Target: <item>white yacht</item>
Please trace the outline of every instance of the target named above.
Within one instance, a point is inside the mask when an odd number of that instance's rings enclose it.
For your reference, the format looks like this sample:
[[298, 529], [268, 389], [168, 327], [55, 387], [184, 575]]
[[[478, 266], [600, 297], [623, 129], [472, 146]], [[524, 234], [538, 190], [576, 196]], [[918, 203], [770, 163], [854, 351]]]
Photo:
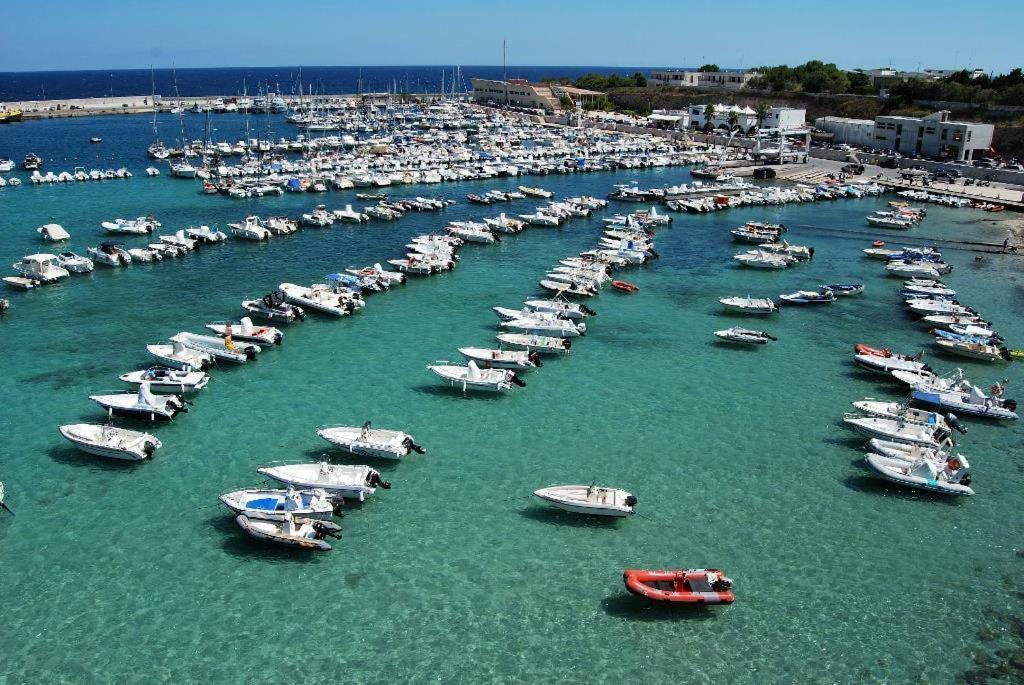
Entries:
[[70, 276], [68, 269], [58, 265], [58, 256], [47, 253], [41, 253], [26, 256], [19, 262], [13, 264], [13, 269], [24, 277], [40, 283], [52, 283]]

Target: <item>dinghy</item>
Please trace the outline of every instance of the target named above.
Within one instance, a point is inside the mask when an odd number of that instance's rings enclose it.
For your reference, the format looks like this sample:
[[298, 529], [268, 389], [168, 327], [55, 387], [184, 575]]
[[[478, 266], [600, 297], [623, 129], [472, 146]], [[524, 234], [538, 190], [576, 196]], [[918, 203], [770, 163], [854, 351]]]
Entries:
[[144, 369], [123, 374], [118, 378], [127, 383], [139, 386], [146, 382], [154, 393], [167, 393], [183, 395], [197, 392], [205, 387], [209, 381], [209, 377], [207, 373], [189, 368], [181, 369], [159, 365]]
[[299, 305], [320, 312], [337, 316], [344, 316], [352, 314], [356, 308], [353, 304], [324, 284], [318, 284], [308, 288], [290, 283], [281, 283], [278, 288], [285, 296], [290, 303]]
[[848, 413], [844, 417], [844, 423], [861, 433], [870, 437], [884, 440], [914, 444], [936, 449], [952, 444], [950, 433], [948, 429], [935, 425], [927, 425], [903, 422], [899, 420], [872, 416], [867, 417]]
[[630, 293], [634, 293], [639, 291], [639, 287], [631, 283], [625, 281], [617, 280], [613, 280], [611, 284], [613, 288], [625, 292]]
[[688, 605], [699, 604], [729, 604], [734, 602], [733, 582], [717, 569], [694, 569], [667, 571], [656, 571], [629, 569], [623, 572], [624, 585], [631, 593], [659, 603]]
[[746, 314], [767, 315], [778, 311], [778, 306], [769, 298], [753, 298], [749, 297], [735, 297], [721, 298], [719, 301], [727, 310]]
[[208, 369], [213, 362], [213, 357], [209, 352], [189, 348], [180, 342], [174, 342], [170, 345], [159, 344], [155, 345], [147, 345], [147, 351], [153, 356], [165, 364], [182, 370], [189, 368], [204, 370]]
[[568, 339], [546, 336], [509, 333], [497, 334], [496, 338], [502, 343], [542, 354], [568, 354], [571, 348], [572, 341]]
[[833, 284], [827, 284], [819, 286], [821, 290], [827, 290], [832, 292], [837, 296], [849, 296], [863, 293], [864, 289], [864, 284], [855, 284], [835, 283]]
[[338, 465], [325, 462], [316, 462], [262, 467], [258, 468], [257, 472], [281, 483], [299, 489], [322, 489], [332, 495], [362, 501], [374, 494], [377, 488], [390, 489], [390, 483], [382, 480], [379, 472], [365, 465]]
[[94, 247], [87, 248], [87, 252], [95, 263], [103, 264], [109, 266], [122, 266], [132, 263], [132, 258], [128, 251], [116, 243], [108, 242], [104, 242], [98, 248]]
[[952, 413], [949, 418], [941, 414], [911, 407], [904, 403], [896, 402], [877, 401], [869, 398], [864, 400], [851, 402], [854, 407], [867, 415], [891, 419], [908, 423], [939, 426], [947, 430], [954, 428], [966, 432]]
[[79, 424], [59, 426], [60, 434], [79, 449], [92, 455], [123, 460], [142, 460], [150, 457], [163, 445], [157, 438], [146, 433], [115, 427], [111, 425]]
[[833, 303], [836, 299], [835, 293], [827, 288], [822, 288], [817, 291], [800, 290], [790, 293], [780, 295], [780, 301], [787, 304], [798, 304], [800, 305]]
[[854, 359], [858, 365], [867, 370], [878, 373], [891, 375], [894, 371], [906, 371], [916, 373], [931, 373], [931, 367], [924, 363], [913, 358], [896, 356], [885, 357], [874, 354], [855, 354]]
[[625, 517], [633, 513], [638, 499], [626, 490], [592, 485], [563, 485], [537, 489], [534, 495], [558, 508], [575, 513], [599, 516], [618, 517]]
[[777, 338], [762, 331], [756, 331], [738, 327], [732, 328], [716, 331], [715, 330], [714, 335], [723, 340], [736, 343], [761, 345], [766, 344], [770, 341], [777, 341]]
[[584, 334], [587, 326], [582, 322], [577, 323], [548, 314], [535, 313], [535, 316], [517, 318], [501, 322], [499, 326], [523, 333], [553, 337], [570, 338], [578, 337]]
[[554, 292], [560, 295], [572, 295], [582, 297], [589, 297], [597, 294], [597, 289], [591, 285], [584, 283], [572, 281], [570, 282], [557, 281], [552, 279], [543, 279], [538, 284], [543, 288]]
[[929, 459], [921, 458], [910, 460], [898, 459], [869, 452], [865, 457], [866, 464], [879, 475], [889, 481], [912, 488], [953, 495], [974, 495], [974, 490], [969, 486], [971, 479], [968, 462], [961, 456], [950, 456], [947, 461], [938, 463]]
[[283, 334], [279, 329], [267, 326], [255, 326], [249, 317], [243, 317], [238, 321], [232, 321], [206, 324], [206, 328], [223, 337], [229, 337], [234, 340], [272, 345], [278, 345], [282, 342]]
[[110, 416], [117, 415], [152, 421], [173, 419], [177, 414], [188, 411], [182, 398], [177, 395], [156, 396], [150, 391], [148, 383], [143, 382], [136, 393], [105, 395], [93, 395], [88, 397], [105, 409]]
[[236, 514], [243, 514], [250, 519], [282, 521], [286, 512], [296, 516], [312, 518], [329, 518], [341, 509], [340, 501], [332, 500], [324, 490], [268, 489], [252, 489], [239, 490], [221, 495], [218, 499]]
[[534, 352], [464, 347], [457, 350], [467, 359], [475, 362], [482, 368], [488, 368], [522, 370], [528, 370], [542, 366], [539, 355]]
[[946, 378], [914, 378], [909, 375], [902, 379], [909, 383], [912, 389], [912, 397], [915, 401], [965, 414], [986, 418], [1014, 420], [1018, 418], [1016, 411], [1017, 405], [1015, 400], [1002, 398], [1005, 382], [993, 384], [988, 396], [978, 387], [965, 378], [962, 369], [958, 369], [953, 376]]
[[88, 273], [94, 271], [94, 261], [70, 251], [60, 252], [56, 257], [57, 264], [71, 273]]
[[237, 343], [227, 338], [194, 334], [187, 332], [182, 332], [170, 338], [172, 343], [181, 343], [187, 348], [207, 353], [217, 360], [239, 363], [255, 360], [257, 355], [261, 350], [260, 346], [250, 343]]
[[373, 429], [369, 421], [361, 426], [340, 426], [317, 429], [317, 435], [325, 440], [351, 454], [386, 459], [399, 459], [413, 451], [422, 455], [427, 451], [415, 442], [411, 436], [401, 431], [382, 429]]
[[480, 369], [474, 361], [469, 361], [466, 366], [454, 365], [442, 361], [426, 368], [443, 380], [446, 384], [463, 391], [474, 390], [497, 392], [506, 392], [512, 389], [513, 385], [525, 387], [526, 383], [516, 376], [513, 371], [505, 369]]
[[340, 538], [340, 527], [332, 522], [309, 518], [295, 517], [290, 513], [285, 512], [281, 521], [248, 518], [245, 514], [239, 514], [235, 520], [239, 527], [247, 534], [256, 539], [286, 546], [316, 551], [330, 551], [332, 546], [323, 539], [328, 536]]
[[587, 317], [596, 315], [595, 311], [584, 304], [571, 302], [561, 299], [539, 300], [527, 300], [523, 303], [528, 309], [539, 312], [555, 314], [563, 318], [577, 320], [581, 320]]
[[300, 307], [288, 303], [285, 294], [280, 291], [274, 291], [259, 299], [242, 301], [241, 306], [253, 316], [269, 321], [288, 324], [305, 318], [305, 311]]

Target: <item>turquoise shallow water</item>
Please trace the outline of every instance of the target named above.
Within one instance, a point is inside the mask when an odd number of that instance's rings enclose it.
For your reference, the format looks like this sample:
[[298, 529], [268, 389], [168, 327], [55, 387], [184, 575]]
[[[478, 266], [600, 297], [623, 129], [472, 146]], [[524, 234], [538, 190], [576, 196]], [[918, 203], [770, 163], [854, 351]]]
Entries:
[[[928, 337], [898, 306], [897, 284], [858, 252], [873, 238], [862, 217], [885, 202], [873, 199], [677, 217], [656, 239], [662, 258], [625, 276], [642, 287], [634, 297], [605, 291], [592, 305], [600, 312], [569, 358], [549, 361], [513, 397], [468, 399], [439, 389], [424, 365], [494, 339], [493, 305], [516, 306], [555, 259], [593, 245], [601, 219], [577, 220], [563, 230], [531, 230], [493, 247], [465, 246], [458, 269], [371, 298], [362, 314], [339, 321], [311, 317], [252, 365], [218, 370], [191, 413], [155, 430], [165, 446], [152, 462], [133, 465], [102, 463], [64, 446], [57, 424], [103, 418], [86, 396], [118, 387], [117, 375], [148, 362], [144, 345], [237, 313], [238, 302], [286, 280], [303, 283], [340, 268], [396, 257], [408, 236], [487, 211], [462, 203], [441, 214], [410, 215], [396, 223], [303, 232], [262, 245], [230, 243], [175, 262], [102, 271], [36, 292], [10, 295], [14, 308], [0, 324], [2, 351], [0, 475], [17, 518], [0, 518], [1, 682], [250, 682], [256, 678], [370, 682], [594, 681], [697, 682], [949, 682], [1001, 649], [1018, 649], [1011, 620], [1024, 612], [1020, 598], [1020, 428], [972, 421], [961, 447], [972, 459], [978, 496], [958, 502], [899, 491], [870, 478], [860, 464], [862, 441], [839, 425], [850, 401], [868, 396], [897, 398], [896, 388], [852, 368], [849, 348], [857, 340], [917, 351]], [[269, 549], [242, 538], [215, 498], [223, 491], [261, 482], [253, 470], [265, 461], [317, 457], [327, 451], [315, 426], [366, 421], [410, 431], [430, 452], [379, 466], [393, 485], [342, 519], [345, 537], [330, 554], [309, 556]], [[241, 202], [198, 196], [190, 183], [140, 177], [97, 184], [0, 190], [0, 264], [38, 249], [34, 227], [55, 219], [71, 231], [76, 250], [99, 240], [100, 220], [153, 212], [169, 227], [236, 220], [249, 211], [296, 214], [323, 200], [336, 207], [354, 199], [353, 192]], [[821, 310], [790, 309], [761, 324], [781, 340], [762, 350], [735, 349], [711, 343], [710, 331], [744, 322], [721, 313], [716, 298], [730, 294], [771, 295], [824, 281], [865, 281], [867, 293]], [[737, 604], [702, 612], [667, 611], [639, 606], [621, 587], [622, 568], [720, 565], [736, 580]], [[962, 300], [982, 308], [1012, 343], [1024, 340], [1018, 261], [997, 255], [976, 266], [969, 252], [946, 250]], [[642, 516], [613, 524], [586, 522], [539, 507], [526, 496], [541, 485], [597, 480], [637, 492]], [[787, 223], [791, 240], [817, 248], [814, 262], [778, 274], [736, 268], [727, 230], [751, 218]], [[531, 179], [559, 194], [603, 194], [623, 178], [657, 186], [687, 179], [685, 170]], [[1002, 241], [1002, 233], [975, 212], [930, 208], [921, 235]], [[940, 371], [962, 365], [983, 382], [1007, 375], [1019, 398], [1020, 372], [929, 355]], [[470, 190], [514, 184], [505, 180], [399, 190], [461, 198]], [[37, 152], [71, 134], [62, 122], [44, 122]]]

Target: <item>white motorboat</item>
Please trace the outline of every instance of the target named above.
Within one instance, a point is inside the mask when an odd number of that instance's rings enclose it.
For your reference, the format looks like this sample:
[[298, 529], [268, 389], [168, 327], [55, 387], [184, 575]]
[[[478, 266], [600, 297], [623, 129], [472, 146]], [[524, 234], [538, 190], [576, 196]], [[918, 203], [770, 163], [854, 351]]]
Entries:
[[286, 512], [300, 517], [329, 519], [340, 507], [340, 499], [337, 503], [324, 490], [316, 489], [308, 490], [247, 488], [223, 494], [218, 498], [222, 503], [236, 514], [243, 514], [252, 520], [263, 520], [282, 521]]
[[598, 289], [591, 284], [577, 281], [571, 281], [567, 282], [558, 280], [548, 279], [543, 279], [538, 283], [542, 288], [552, 291], [561, 296], [570, 295], [586, 297], [597, 295]]
[[122, 460], [142, 460], [150, 457], [163, 445], [157, 438], [146, 433], [116, 427], [112, 425], [77, 424], [59, 426], [60, 434], [79, 449], [93, 455]]
[[587, 317], [596, 315], [595, 311], [584, 304], [571, 302], [559, 298], [546, 300], [540, 299], [528, 300], [523, 303], [529, 309], [537, 312], [554, 314], [560, 317], [575, 320], [581, 320]]
[[147, 369], [139, 370], [123, 374], [118, 378], [124, 382], [138, 386], [146, 382], [154, 393], [166, 393], [183, 395], [197, 392], [206, 387], [209, 382], [209, 377], [207, 373], [189, 368], [183, 369], [164, 366], [154, 366]]
[[910, 376], [904, 376], [900, 379], [910, 384], [912, 389], [912, 398], [917, 402], [979, 417], [987, 418], [1015, 420], [1019, 417], [1016, 412], [1017, 404], [1015, 400], [1002, 397], [1005, 383], [997, 383], [992, 386], [988, 394], [965, 378], [962, 369], [958, 369], [951, 377], [914, 378]]
[[265, 228], [275, 235], [289, 235], [298, 231], [300, 227], [300, 223], [296, 221], [283, 216], [274, 216], [267, 219], [264, 223]]
[[577, 323], [567, 319], [563, 319], [551, 314], [543, 314], [538, 312], [529, 317], [525, 316], [501, 322], [500, 325], [505, 328], [522, 333], [567, 338], [574, 338], [584, 334], [586, 330], [586, 324], [582, 322]]
[[426, 367], [451, 387], [459, 388], [464, 392], [471, 390], [476, 390], [496, 392], [505, 392], [511, 390], [514, 384], [523, 387], [527, 384], [512, 371], [505, 369], [480, 369], [475, 362], [469, 361], [466, 366], [453, 365], [443, 361]]
[[742, 253], [734, 256], [734, 260], [743, 266], [758, 268], [779, 270], [787, 268], [791, 263], [779, 255], [766, 252], [755, 251]]
[[523, 230], [526, 226], [526, 222], [518, 219], [509, 218], [503, 212], [496, 218], [485, 218], [484, 221], [491, 230], [507, 234], [517, 233]]
[[634, 513], [638, 498], [625, 490], [592, 485], [563, 485], [537, 489], [534, 495], [560, 509], [579, 514], [614, 517], [625, 517]]
[[856, 354], [853, 359], [861, 367], [877, 373], [888, 374], [898, 371], [907, 371], [917, 373], [924, 372], [931, 373], [931, 368], [926, 364], [916, 359], [896, 356], [887, 357], [869, 354]]
[[214, 359], [239, 363], [255, 360], [261, 349], [258, 345], [252, 343], [236, 342], [227, 338], [195, 334], [187, 332], [181, 332], [170, 338], [171, 343], [180, 343], [188, 348], [210, 354]]
[[865, 457], [865, 463], [882, 477], [892, 482], [912, 488], [953, 495], [973, 495], [974, 491], [969, 485], [971, 481], [968, 462], [960, 455], [951, 456], [945, 461], [939, 462], [925, 458], [903, 459], [869, 453]]
[[12, 265], [15, 271], [19, 273], [22, 277], [30, 279], [38, 283], [53, 283], [69, 276], [69, 271], [63, 267], [58, 265], [58, 259], [56, 255], [45, 253], [41, 253], [26, 256]]
[[144, 382], [140, 386], [137, 393], [127, 393], [108, 395], [93, 395], [88, 398], [103, 407], [111, 416], [118, 415], [155, 421], [160, 420], [171, 420], [179, 413], [189, 411], [182, 398], [176, 395], [154, 395], [149, 388], [149, 384]]
[[451, 224], [446, 228], [450, 234], [457, 237], [466, 242], [486, 244], [493, 244], [501, 240], [484, 224], [465, 225], [470, 222], [460, 222], [464, 225], [458, 225]]
[[746, 297], [735, 297], [721, 298], [719, 301], [727, 310], [747, 314], [767, 315], [778, 311], [778, 306], [769, 298], [753, 298], [748, 296]]
[[176, 341], [169, 345], [165, 344], [147, 345], [147, 351], [153, 356], [166, 365], [183, 370], [187, 368], [205, 370], [213, 363], [213, 356], [207, 351], [192, 349]]
[[497, 340], [501, 343], [541, 354], [568, 354], [571, 348], [572, 340], [557, 337], [510, 333], [501, 333], [496, 336]]
[[199, 242], [186, 236], [184, 230], [177, 230], [174, 234], [168, 235], [160, 235], [160, 242], [168, 244], [177, 248], [182, 251], [187, 252], [193, 251]]
[[320, 312], [337, 316], [345, 316], [353, 313], [357, 308], [350, 301], [327, 286], [322, 284], [318, 284], [311, 287], [305, 287], [290, 283], [280, 283], [279, 288], [289, 303], [299, 305]]
[[525, 214], [519, 215], [519, 218], [531, 225], [547, 227], [558, 227], [561, 223], [562, 219], [558, 216], [538, 211], [532, 214]]
[[249, 536], [259, 540], [285, 546], [314, 551], [329, 551], [333, 547], [323, 539], [328, 536], [340, 538], [340, 527], [332, 522], [318, 519], [294, 516], [289, 512], [284, 512], [280, 521], [260, 518], [251, 518], [245, 514], [238, 514], [235, 519], [238, 526]]
[[259, 299], [242, 301], [241, 306], [253, 316], [273, 322], [289, 324], [305, 318], [305, 311], [300, 307], [287, 303], [285, 294], [278, 291], [273, 291]]
[[946, 351], [959, 356], [992, 362], [1000, 362], [1009, 361], [1013, 358], [1005, 347], [991, 344], [948, 339], [936, 339], [934, 343]]
[[307, 226], [322, 228], [328, 227], [334, 223], [335, 219], [334, 215], [330, 212], [328, 212], [325, 205], [318, 205], [313, 211], [302, 215], [302, 223]]
[[434, 261], [424, 258], [410, 257], [406, 259], [394, 259], [388, 260], [388, 263], [397, 268], [400, 272], [421, 275], [428, 275], [440, 270]]
[[385, 270], [378, 262], [372, 266], [359, 269], [352, 268], [346, 269], [347, 273], [360, 277], [375, 277], [383, 280], [390, 285], [401, 284], [406, 281], [405, 275], [401, 273]]
[[730, 328], [713, 332], [715, 336], [726, 341], [736, 343], [762, 345], [766, 344], [770, 341], [777, 341], [778, 339], [763, 331], [758, 331], [737, 327]]
[[377, 488], [389, 489], [391, 484], [382, 480], [379, 472], [365, 465], [337, 465], [324, 462], [259, 467], [257, 472], [286, 485], [301, 489], [322, 489], [332, 495], [361, 501], [374, 494]]
[[128, 252], [134, 262], [145, 263], [149, 263], [155, 261], [161, 261], [163, 257], [161, 252], [148, 248], [129, 248]]
[[[3, 282], [10, 287], [25, 290], [30, 290], [36, 286], [37, 282], [31, 279], [21, 277], [9, 276], [1, 278]], [[7, 300], [5, 299], [1, 301], [9, 304]], [[4, 312], [9, 307], [10, 306], [4, 308]]]
[[926, 298], [928, 299], [910, 299], [905, 301], [906, 306], [912, 311], [921, 315], [926, 316], [940, 314], [958, 316], [977, 316], [977, 312], [970, 307], [964, 306], [950, 300]]
[[897, 420], [906, 423], [912, 423], [939, 426], [947, 430], [960, 427], [959, 422], [954, 419], [947, 421], [947, 417], [941, 414], [911, 407], [904, 403], [873, 400], [869, 399], [855, 401], [851, 404], [866, 415]]
[[110, 233], [121, 234], [150, 234], [162, 224], [152, 218], [140, 217], [136, 219], [116, 219], [113, 221], [107, 221], [101, 222], [101, 226]]
[[268, 326], [255, 326], [250, 317], [243, 317], [238, 321], [221, 322], [206, 324], [206, 328], [223, 337], [229, 337], [233, 340], [271, 345], [279, 345], [283, 339], [283, 334], [279, 329]]
[[542, 366], [539, 356], [535, 352], [466, 347], [457, 349], [466, 359], [476, 362], [482, 369], [493, 368], [521, 370], [528, 370]]
[[346, 204], [345, 208], [333, 210], [333, 215], [336, 220], [348, 223], [362, 223], [369, 220], [369, 216], [365, 213], [361, 213], [353, 209], [351, 204]]
[[248, 240], [260, 241], [270, 239], [273, 235], [271, 231], [265, 227], [258, 216], [251, 215], [246, 217], [243, 223], [229, 223], [228, 226], [232, 229], [232, 233], [235, 237]]
[[88, 273], [94, 270], [94, 264], [92, 260], [85, 257], [80, 256], [73, 252], [68, 251], [60, 253], [56, 256], [57, 264], [71, 273]]
[[109, 266], [122, 266], [132, 263], [132, 258], [128, 251], [122, 247], [114, 243], [108, 242], [103, 242], [98, 248], [94, 247], [87, 248], [87, 252], [95, 262], [101, 264]]
[[412, 436], [400, 431], [372, 428], [370, 421], [360, 426], [339, 426], [323, 428], [316, 431], [318, 436], [349, 453], [355, 455], [387, 459], [399, 459], [413, 451], [422, 455], [427, 451], [415, 442]]
[[42, 226], [36, 230], [43, 240], [49, 242], [58, 242], [70, 239], [70, 235], [61, 225], [50, 223]]
[[914, 444], [918, 444], [928, 448], [940, 449], [952, 443], [949, 430], [940, 426], [910, 423], [899, 420], [872, 416], [867, 417], [853, 414], [845, 414], [844, 423], [867, 436], [884, 440]]
[[183, 230], [186, 237], [199, 243], [208, 244], [222, 243], [226, 240], [227, 236], [224, 232], [213, 229], [205, 224], [198, 227], [189, 227]]

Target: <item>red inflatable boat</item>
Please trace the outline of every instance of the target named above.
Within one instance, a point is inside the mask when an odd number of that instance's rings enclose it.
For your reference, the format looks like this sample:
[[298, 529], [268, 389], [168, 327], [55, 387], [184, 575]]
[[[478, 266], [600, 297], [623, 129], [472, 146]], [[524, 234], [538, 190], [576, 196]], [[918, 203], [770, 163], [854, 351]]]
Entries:
[[617, 280], [612, 281], [612, 286], [617, 289], [625, 292], [634, 293], [638, 291], [639, 287], [635, 285], [628, 282]]
[[631, 570], [624, 571], [623, 578], [627, 589], [632, 593], [657, 602], [675, 604], [707, 604], [732, 603], [735, 599], [732, 589], [732, 581], [717, 569], [693, 569], [669, 571]]

